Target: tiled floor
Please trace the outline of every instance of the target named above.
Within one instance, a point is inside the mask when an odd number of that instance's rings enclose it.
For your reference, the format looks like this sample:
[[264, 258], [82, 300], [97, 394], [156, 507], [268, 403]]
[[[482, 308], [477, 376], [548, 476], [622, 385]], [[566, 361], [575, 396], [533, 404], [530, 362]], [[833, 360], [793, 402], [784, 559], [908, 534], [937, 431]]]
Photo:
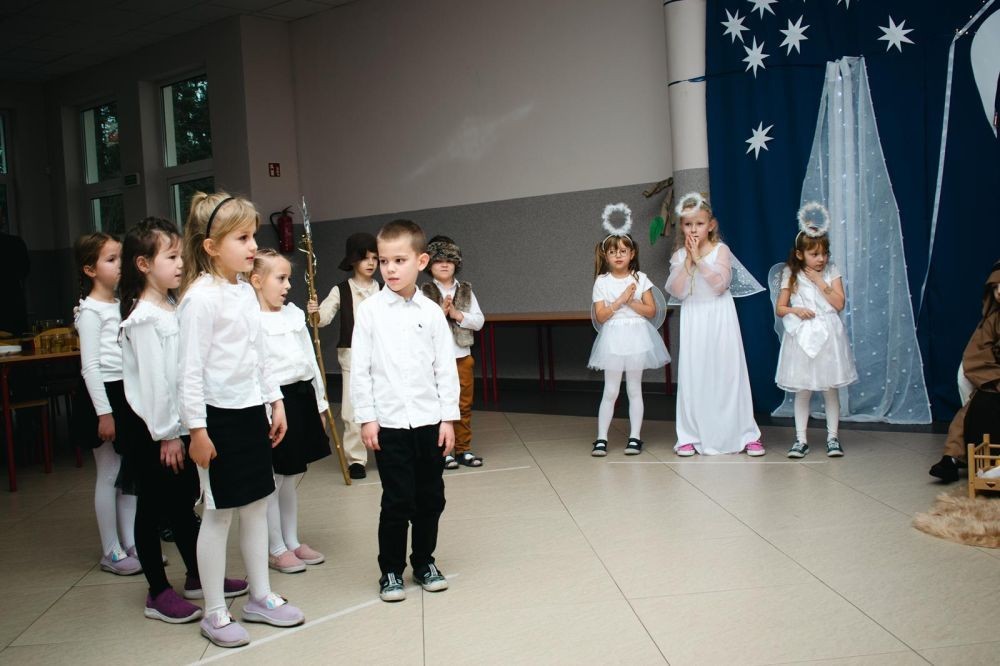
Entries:
[[[474, 417], [477, 451], [487, 458], [483, 470], [447, 473], [448, 506], [442, 520], [438, 558], [452, 585], [446, 593], [428, 594], [411, 587], [406, 602], [392, 605], [377, 601], [376, 529], [380, 489], [377, 474], [346, 488], [332, 458], [313, 466], [300, 485], [302, 539], [327, 554], [328, 562], [299, 575], [272, 574], [272, 586], [306, 611], [308, 623], [291, 631], [250, 624], [252, 646], [233, 652], [208, 646], [195, 625], [174, 626], [142, 618], [143, 577], [118, 578], [95, 568], [99, 548], [92, 506], [92, 462], [79, 471], [65, 460], [50, 477], [31, 469], [22, 470], [20, 493], [0, 493], [0, 581], [5, 606], [0, 616], [0, 664], [183, 663], [221, 659], [240, 664], [552, 664], [992, 664], [999, 663], [1000, 552], [962, 546], [930, 537], [909, 527], [913, 513], [927, 509], [941, 490], [925, 472], [940, 455], [943, 435], [844, 430], [845, 459], [831, 460], [815, 451], [802, 462], [788, 461], [783, 454], [791, 433], [785, 428], [765, 427], [770, 454], [754, 461], [743, 456], [681, 460], [671, 452], [673, 423], [649, 420], [643, 430], [648, 450], [636, 458], [622, 456], [627, 424], [616, 421], [610, 456], [600, 460], [589, 457], [594, 418], [477, 411]], [[242, 571], [235, 538], [230, 538], [230, 572]], [[171, 546], [169, 576], [181, 583], [180, 560]]]

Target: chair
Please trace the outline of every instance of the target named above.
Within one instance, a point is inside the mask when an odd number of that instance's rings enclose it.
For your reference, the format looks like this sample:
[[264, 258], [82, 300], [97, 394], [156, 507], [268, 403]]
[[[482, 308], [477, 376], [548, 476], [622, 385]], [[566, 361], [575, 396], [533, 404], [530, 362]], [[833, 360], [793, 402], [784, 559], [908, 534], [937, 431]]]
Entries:
[[[53, 454], [49, 415], [49, 398], [44, 398], [34, 399], [16, 400], [11, 402], [10, 407], [12, 415], [16, 415], [20, 411], [32, 409], [40, 409], [41, 425], [41, 442], [43, 465], [43, 470], [47, 474], [52, 472]], [[14, 450], [15, 443], [13, 435], [7, 442], [8, 451], [7, 458], [10, 469], [10, 492], [16, 491], [16, 458]]]
[[[78, 367], [67, 368], [64, 364], [52, 365], [44, 364], [37, 369], [38, 385], [51, 404], [51, 410], [55, 417], [62, 416], [60, 397], [65, 408], [68, 422], [72, 422], [73, 396], [78, 387], [80, 375]], [[74, 351], [79, 350], [79, 338], [74, 329], [67, 327], [59, 327], [46, 330], [36, 335], [33, 342], [36, 353]], [[77, 445], [75, 452], [77, 467], [82, 467], [82, 453]]]

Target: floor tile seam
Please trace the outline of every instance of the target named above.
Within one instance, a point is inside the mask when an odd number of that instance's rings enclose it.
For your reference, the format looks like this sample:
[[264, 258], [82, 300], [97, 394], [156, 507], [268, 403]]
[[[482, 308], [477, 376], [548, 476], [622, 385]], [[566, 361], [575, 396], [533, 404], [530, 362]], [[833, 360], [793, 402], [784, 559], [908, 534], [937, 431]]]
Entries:
[[[607, 564], [596, 550], [590, 539], [581, 527], [570, 509], [539, 461], [535, 458], [534, 454], [523, 440], [521, 440], [522, 445], [548, 483], [574, 525], [618, 592], [622, 600], [627, 604], [635, 619], [643, 629], [652, 645], [657, 651], [664, 663], [670, 665], [665, 655], [649, 629], [635, 610], [621, 586], [612, 574]], [[504, 411], [504, 417], [509, 419]]]
[[839, 591], [833, 587], [792, 555], [786, 552], [771, 540], [720, 504], [706, 492], [699, 488], [698, 490], [715, 503], [724, 511], [730, 514], [734, 519], [743, 524], [750, 530], [777, 551], [781, 553], [836, 596], [842, 600], [901, 644], [912, 650], [916, 649], [882, 624]]
[[913, 515], [902, 511], [882, 500], [871, 495], [864, 491], [859, 489], [836, 477], [821, 471], [824, 469], [818, 465], [806, 465], [805, 468], [810, 471], [831, 480], [852, 491], [876, 502], [907, 518], [912, 519]]
[[858, 655], [850, 655], [846, 657], [822, 657], [817, 659], [785, 661], [779, 662], [768, 662], [765, 666], [786, 666], [789, 664], [800, 664], [819, 663], [833, 659], [874, 657], [905, 654], [909, 653], [914, 655], [928, 664], [933, 664], [927, 658], [912, 648], [905, 650], [899, 650]]
[[27, 632], [48, 612], [60, 601], [64, 598], [75, 588], [79, 586], [79, 583], [100, 565], [94, 565], [78, 578], [76, 582], [69, 586], [50, 603], [46, 608], [36, 615], [35, 619], [30, 623], [13, 638], [11, 640], [4, 649], [11, 646]]
[[1000, 645], [1000, 640], [987, 640], [985, 641], [979, 641], [967, 642], [929, 647], [914, 648], [914, 650], [919, 651], [939, 650], [990, 645]]

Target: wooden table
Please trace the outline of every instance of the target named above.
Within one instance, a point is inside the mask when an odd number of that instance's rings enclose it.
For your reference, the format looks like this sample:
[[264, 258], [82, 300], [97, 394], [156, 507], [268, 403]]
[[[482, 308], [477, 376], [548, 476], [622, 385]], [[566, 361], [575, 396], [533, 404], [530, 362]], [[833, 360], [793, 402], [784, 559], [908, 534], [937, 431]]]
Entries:
[[[6, 441], [7, 460], [9, 480], [9, 488], [11, 492], [17, 491], [14, 453], [13, 428], [10, 404], [9, 374], [12, 367], [21, 364], [41, 363], [64, 359], [79, 359], [81, 353], [76, 350], [44, 353], [21, 353], [0, 356], [0, 396], [2, 396], [2, 404]], [[51, 472], [51, 460], [46, 460], [45, 473]]]
[[[496, 352], [495, 329], [497, 325], [536, 325], [539, 376], [540, 390], [555, 390], [555, 372], [552, 336], [552, 327], [558, 325], [592, 325], [590, 310], [559, 312], [495, 313], [485, 315], [485, 324], [479, 332], [479, 344], [481, 352], [483, 395], [483, 401], [490, 400], [491, 389], [493, 403], [499, 400]], [[669, 322], [673, 310], [668, 310], [662, 329], [663, 338], [668, 350], [670, 345]], [[665, 365], [666, 394], [673, 395], [671, 365]]]

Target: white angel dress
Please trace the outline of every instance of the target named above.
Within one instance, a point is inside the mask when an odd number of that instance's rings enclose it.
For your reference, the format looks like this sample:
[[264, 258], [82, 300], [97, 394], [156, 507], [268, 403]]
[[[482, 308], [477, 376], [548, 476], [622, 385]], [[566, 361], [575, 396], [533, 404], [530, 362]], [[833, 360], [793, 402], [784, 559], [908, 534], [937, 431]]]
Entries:
[[636, 284], [634, 300], [640, 301], [646, 292], [652, 290], [658, 310], [652, 321], [627, 306], [622, 306], [602, 325], [594, 324], [598, 329], [598, 335], [593, 345], [588, 365], [592, 369], [619, 371], [642, 370], [662, 367], [670, 361], [669, 353], [657, 329], [657, 325], [662, 323], [665, 310], [663, 297], [644, 273], [640, 271], [621, 278], [614, 277], [610, 272], [598, 276], [594, 284], [592, 302], [609, 304], [617, 300], [629, 285]]
[[[803, 275], [798, 275], [794, 291], [790, 295], [790, 306], [798, 308], [806, 308], [816, 313], [816, 318], [802, 319], [792, 313], [780, 318], [781, 330], [781, 343], [775, 381], [779, 388], [792, 393], [804, 390], [816, 391], [844, 387], [857, 381], [858, 377], [847, 333], [839, 313], [826, 299], [815, 284]], [[791, 273], [786, 264], [780, 273], [780, 279], [770, 279], [772, 292], [788, 288]], [[831, 261], [823, 270], [823, 280], [829, 285], [842, 276], [839, 270]], [[779, 265], [772, 268], [772, 274], [776, 273]], [[777, 294], [773, 294], [773, 300], [777, 300]]]
[[680, 249], [672, 255], [666, 289], [671, 295], [671, 304], [680, 303], [680, 354], [677, 363], [676, 448], [691, 443], [700, 455], [740, 453], [748, 444], [760, 440], [761, 434], [753, 415], [752, 396], [739, 323], [733, 298], [762, 292], [763, 288], [732, 254], [727, 244], [720, 243], [696, 265], [692, 276], [685, 267], [686, 249]]

